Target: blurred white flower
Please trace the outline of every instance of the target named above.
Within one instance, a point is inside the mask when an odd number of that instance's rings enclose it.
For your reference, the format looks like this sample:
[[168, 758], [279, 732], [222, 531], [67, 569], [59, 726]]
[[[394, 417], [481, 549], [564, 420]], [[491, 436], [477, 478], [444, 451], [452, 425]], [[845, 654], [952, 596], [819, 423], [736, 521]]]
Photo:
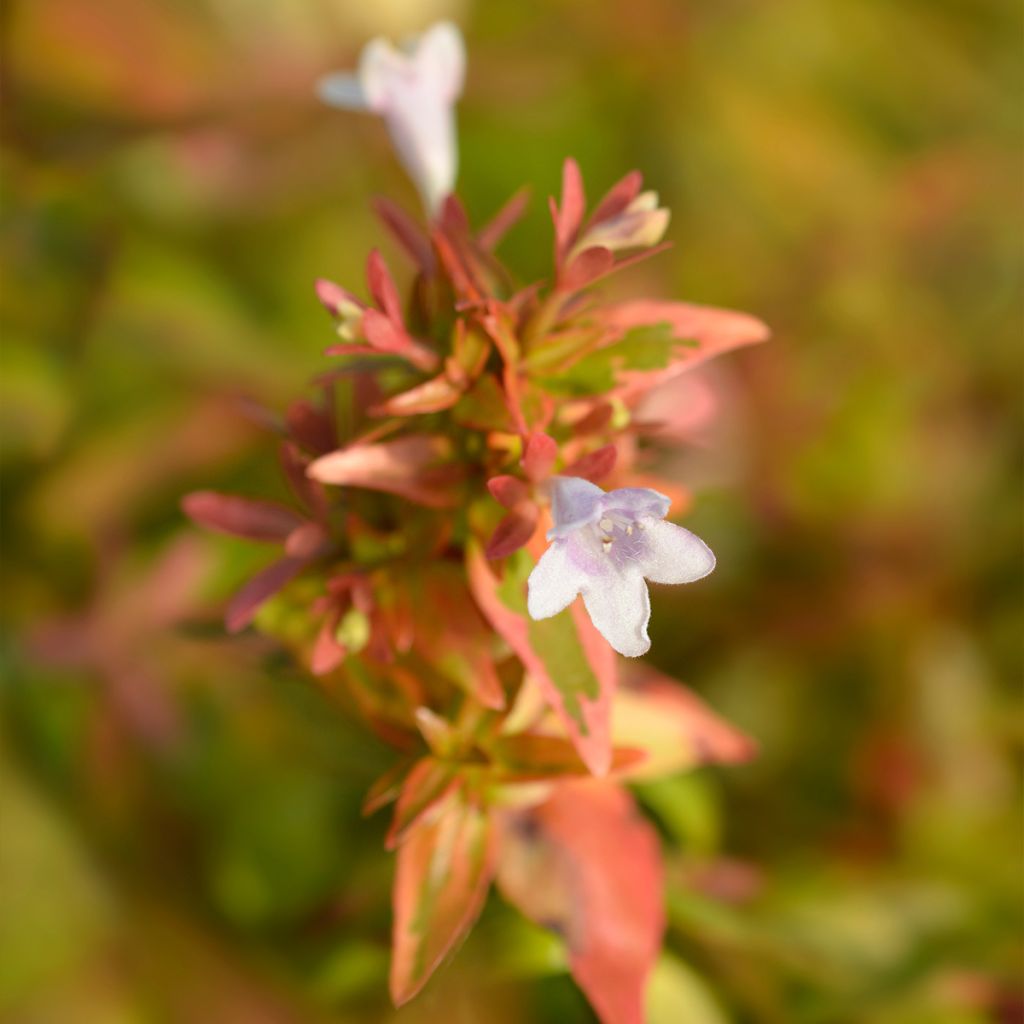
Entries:
[[664, 521], [671, 500], [648, 488], [624, 488], [607, 492], [580, 477], [553, 477], [551, 491], [554, 526], [547, 535], [552, 544], [537, 563], [528, 580], [528, 612], [533, 619], [544, 619], [561, 612], [581, 593], [591, 621], [615, 650], [628, 657], [639, 657], [651, 647], [647, 629], [651, 611], [646, 581], [675, 584], [691, 582], [706, 576], [715, 566], [714, 555], [703, 541], [685, 529]]
[[318, 96], [332, 106], [374, 113], [384, 117], [397, 154], [419, 191], [427, 211], [433, 216], [454, 187], [457, 170], [454, 106], [462, 90], [465, 65], [464, 43], [459, 29], [451, 22], [440, 22], [399, 49], [383, 38], [374, 39], [364, 47], [357, 72], [328, 74], [318, 84]]

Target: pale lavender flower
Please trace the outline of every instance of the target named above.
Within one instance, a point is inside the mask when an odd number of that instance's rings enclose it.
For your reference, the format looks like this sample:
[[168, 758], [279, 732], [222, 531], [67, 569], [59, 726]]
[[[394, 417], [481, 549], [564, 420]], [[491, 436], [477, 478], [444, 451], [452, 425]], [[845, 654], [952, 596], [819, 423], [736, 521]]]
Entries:
[[428, 213], [435, 214], [453, 189], [457, 171], [454, 105], [462, 90], [465, 65], [464, 41], [457, 27], [450, 22], [440, 22], [398, 50], [382, 37], [370, 41], [362, 52], [357, 73], [330, 73], [318, 83], [318, 95], [329, 105], [378, 114], [384, 118], [397, 154], [419, 191]]
[[651, 645], [646, 629], [651, 615], [646, 581], [674, 584], [691, 582], [706, 576], [715, 566], [715, 557], [704, 542], [687, 530], [663, 520], [671, 503], [666, 496], [648, 488], [625, 488], [607, 492], [580, 477], [553, 477], [551, 483], [553, 526], [547, 536], [552, 543], [533, 570], [528, 581], [528, 612], [533, 619], [545, 619], [564, 610], [580, 593], [593, 624], [616, 651], [631, 658], [643, 655]]

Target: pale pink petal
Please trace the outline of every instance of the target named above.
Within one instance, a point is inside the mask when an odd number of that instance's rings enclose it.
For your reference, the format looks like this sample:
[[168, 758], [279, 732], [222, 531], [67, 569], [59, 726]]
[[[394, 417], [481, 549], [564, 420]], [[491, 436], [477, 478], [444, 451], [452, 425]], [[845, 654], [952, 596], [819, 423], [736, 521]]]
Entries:
[[704, 542], [690, 531], [662, 520], [647, 523], [644, 532], [646, 543], [646, 554], [638, 563], [637, 568], [648, 579], [656, 583], [677, 584], [692, 582], [709, 574], [715, 567], [715, 556]]
[[605, 493], [601, 488], [580, 477], [569, 477], [557, 476], [552, 478], [551, 489], [552, 514], [554, 525], [548, 532], [548, 539], [568, 535], [581, 527], [600, 518], [601, 507], [600, 502]]
[[528, 582], [528, 613], [535, 620], [548, 618], [559, 613], [575, 599], [582, 585], [588, 583], [590, 578], [572, 561], [568, 542], [555, 542], [545, 552], [531, 573]]
[[650, 649], [650, 641], [647, 631], [650, 615], [650, 603], [646, 584], [639, 572], [611, 573], [604, 577], [586, 579], [582, 590], [584, 603], [593, 624], [615, 650], [626, 657], [639, 657]]

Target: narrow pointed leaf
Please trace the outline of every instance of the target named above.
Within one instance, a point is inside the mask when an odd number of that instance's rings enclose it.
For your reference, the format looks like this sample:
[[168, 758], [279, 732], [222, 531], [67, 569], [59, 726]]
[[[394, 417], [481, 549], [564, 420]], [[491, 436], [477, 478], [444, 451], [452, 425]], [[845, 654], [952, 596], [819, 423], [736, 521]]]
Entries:
[[385, 841], [385, 847], [389, 850], [395, 849], [404, 839], [410, 830], [450, 792], [461, 785], [457, 768], [453, 763], [440, 761], [432, 757], [426, 757], [419, 761], [411, 770], [405, 780], [396, 806], [393, 820]]
[[525, 546], [534, 534], [538, 520], [538, 510], [536, 505], [531, 502], [523, 502], [521, 506], [513, 510], [500, 521], [486, 548], [486, 557], [492, 560], [506, 557]]
[[301, 516], [285, 506], [270, 502], [250, 499], [208, 491], [200, 491], [186, 495], [182, 500], [183, 511], [198, 525], [223, 533], [251, 540], [281, 542], [303, 522]]
[[405, 437], [373, 444], [356, 444], [321, 457], [309, 466], [308, 475], [325, 483], [367, 488], [392, 493], [429, 507], [447, 507], [457, 503], [458, 495], [453, 486], [459, 475], [458, 468], [449, 462], [452, 450], [450, 441], [438, 435]]
[[251, 579], [230, 601], [225, 616], [225, 620], [227, 631], [235, 634], [249, 625], [262, 604], [298, 575], [309, 562], [304, 559], [286, 557], [272, 564]]
[[505, 575], [499, 584], [478, 544], [473, 543], [466, 552], [471, 590], [485, 616], [511, 647], [540, 686], [547, 701], [559, 717], [583, 760], [595, 775], [606, 775], [611, 763], [610, 713], [617, 675], [616, 654], [595, 629], [578, 601], [567, 613], [536, 622], [527, 615], [525, 585], [534, 560], [526, 551], [519, 551], [505, 562]]
[[453, 792], [413, 829], [399, 849], [393, 893], [393, 939], [390, 987], [392, 1001], [399, 1007], [416, 995], [449, 952], [462, 940], [480, 913], [493, 876], [495, 855], [495, 834], [488, 816], [458, 792]]

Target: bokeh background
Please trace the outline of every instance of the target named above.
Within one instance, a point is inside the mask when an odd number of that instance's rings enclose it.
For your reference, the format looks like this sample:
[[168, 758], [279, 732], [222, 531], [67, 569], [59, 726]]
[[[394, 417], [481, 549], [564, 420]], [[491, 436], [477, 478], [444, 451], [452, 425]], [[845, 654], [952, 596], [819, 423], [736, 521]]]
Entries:
[[667, 468], [699, 493], [689, 524], [719, 553], [719, 571], [698, 589], [656, 595], [653, 660], [759, 739], [756, 762], [646, 786], [639, 796], [662, 833], [669, 869], [669, 937], [650, 995], [653, 1024], [976, 1024], [1022, 1020], [1021, 639], [1021, 8], [1011, 0], [476, 0], [12, 0], [4, 6], [2, 311], [3, 625], [0, 751], [0, 1019], [20, 1022], [592, 1022], [553, 941], [493, 898], [471, 939], [417, 1002], [397, 1014], [385, 1005], [391, 859], [382, 849], [383, 820], [362, 821], [357, 807], [385, 754], [333, 713], [306, 675], [257, 637], [223, 638], [216, 613], [225, 596], [263, 557], [239, 543], [198, 535], [178, 512], [179, 495], [197, 487], [281, 494], [270, 444], [244, 414], [247, 395], [279, 408], [322, 368], [331, 328], [311, 289], [318, 274], [360, 287], [366, 249], [379, 244], [401, 266], [367, 207], [374, 192], [416, 203], [376, 120], [319, 108], [311, 89], [320, 72], [350, 66], [369, 35], [418, 31], [440, 16], [455, 17], [467, 35], [471, 65], [460, 117], [463, 197], [479, 222], [526, 181], [535, 201], [503, 252], [526, 276], [546, 271], [551, 237], [545, 206], [565, 154], [578, 157], [593, 195], [636, 166], [673, 210], [672, 251], [615, 280], [616, 293], [681, 298], [750, 310], [774, 326], [774, 341], [712, 367], [721, 415]]

